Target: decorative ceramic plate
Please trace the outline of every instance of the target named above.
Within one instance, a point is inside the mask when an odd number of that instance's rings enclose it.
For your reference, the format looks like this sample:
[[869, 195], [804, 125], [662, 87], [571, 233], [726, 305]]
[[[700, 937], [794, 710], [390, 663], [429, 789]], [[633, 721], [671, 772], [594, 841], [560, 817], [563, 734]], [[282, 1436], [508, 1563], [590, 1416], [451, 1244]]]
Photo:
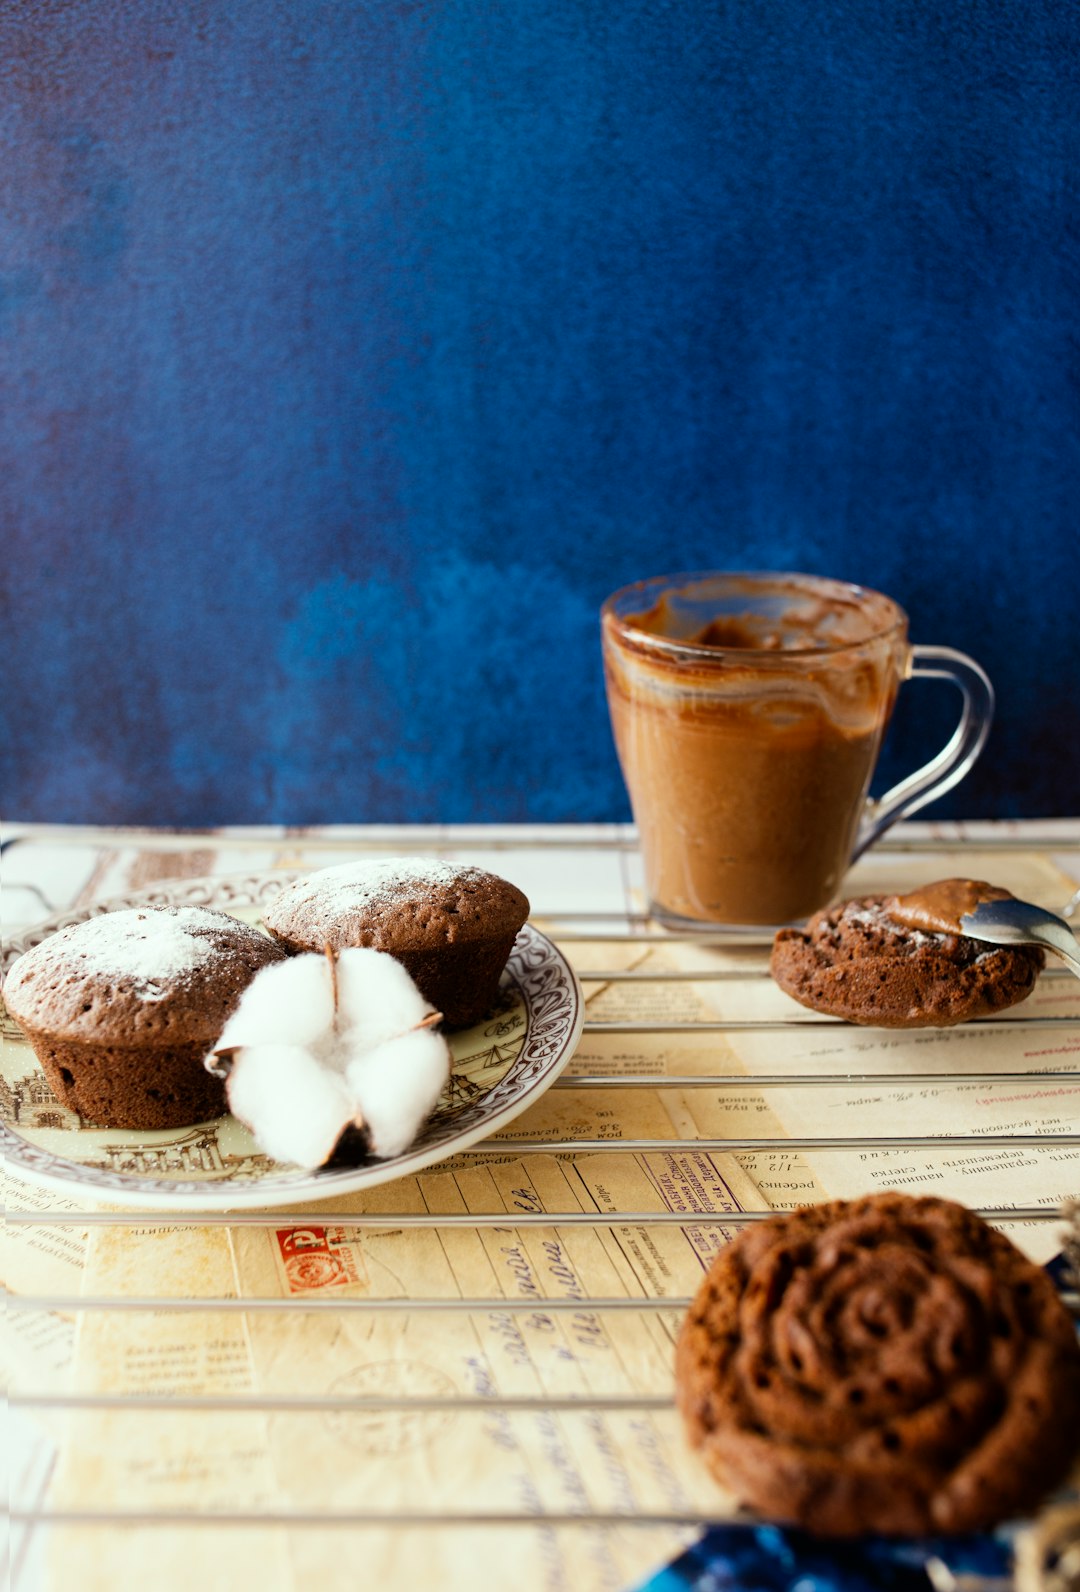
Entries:
[[[578, 980], [562, 953], [528, 922], [519, 934], [504, 972], [496, 1005], [483, 1023], [448, 1036], [453, 1056], [450, 1081], [435, 1110], [409, 1149], [400, 1156], [310, 1172], [276, 1163], [261, 1153], [246, 1129], [232, 1115], [182, 1128], [148, 1132], [100, 1128], [85, 1121], [56, 1101], [32, 1050], [0, 1005], [0, 1153], [14, 1174], [77, 1197], [112, 1204], [181, 1211], [212, 1211], [292, 1205], [349, 1194], [428, 1167], [498, 1131], [538, 1099], [569, 1062], [581, 1032], [585, 1008]], [[108, 911], [136, 905], [205, 905], [253, 923], [295, 874], [170, 881], [156, 888], [51, 918], [4, 947], [3, 966], [56, 930]]]

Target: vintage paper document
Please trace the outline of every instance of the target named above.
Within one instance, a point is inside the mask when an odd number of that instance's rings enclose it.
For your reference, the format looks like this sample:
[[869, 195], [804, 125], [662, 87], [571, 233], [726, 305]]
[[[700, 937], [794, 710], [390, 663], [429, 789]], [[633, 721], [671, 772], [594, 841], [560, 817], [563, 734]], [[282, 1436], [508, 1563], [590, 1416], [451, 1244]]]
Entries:
[[[86, 1250], [86, 1230], [75, 1227], [23, 1227], [7, 1221], [0, 1225], [0, 1285], [13, 1294], [78, 1294]], [[23, 1313], [5, 1310], [0, 1316], [0, 1354], [6, 1383], [29, 1382], [37, 1387], [56, 1388], [65, 1385], [74, 1350], [75, 1324], [72, 1315], [55, 1312]], [[0, 1195], [5, 1213], [74, 1211], [79, 1207], [65, 1197], [23, 1182], [0, 1168]]]
[[[260, 1316], [251, 1320], [252, 1344], [260, 1391], [271, 1394], [328, 1392], [468, 1400], [467, 1408], [293, 1415], [271, 1422], [270, 1445], [276, 1477], [290, 1508], [469, 1514], [677, 1513], [724, 1506], [683, 1447], [672, 1408], [634, 1409], [637, 1394], [668, 1399], [673, 1336], [682, 1311], [591, 1309], [588, 1301], [679, 1298], [701, 1278], [701, 1259], [693, 1237], [677, 1230], [571, 1227], [514, 1227], [514, 1215], [673, 1208], [635, 1156], [604, 1158], [602, 1167], [542, 1155], [461, 1159], [446, 1169], [396, 1183], [364, 1200], [368, 1211], [506, 1216], [498, 1226], [364, 1230], [313, 1225], [306, 1229], [232, 1230], [242, 1293], [402, 1299], [400, 1313]], [[685, 1539], [680, 1529], [494, 1527], [487, 1551], [505, 1551], [521, 1586], [541, 1588], [625, 1586]], [[406, 1544], [399, 1533], [371, 1532], [366, 1561], [387, 1586], [404, 1585], [404, 1563], [418, 1570], [439, 1563], [442, 1585], [474, 1588], [479, 1537], [456, 1527], [422, 1529]], [[293, 1533], [289, 1547], [300, 1585], [332, 1572], [334, 1546], [317, 1533]], [[408, 1297], [490, 1300], [482, 1312], [409, 1312]], [[732, 1164], [733, 1194], [715, 1173], [716, 1190], [734, 1210], [753, 1188]], [[527, 1410], [484, 1409], [485, 1400], [530, 1400]], [[626, 1410], [588, 1407], [596, 1398], [630, 1401]], [[551, 1311], [550, 1300], [581, 1301], [579, 1309]], [[550, 1401], [582, 1400], [583, 1409], [548, 1408]], [[528, 1310], [499, 1308], [499, 1300], [528, 1303]], [[705, 1248], [723, 1240], [711, 1232], [696, 1243]]]
[[[561, 1227], [557, 1216], [582, 1211], [738, 1210], [757, 1196], [736, 1163], [691, 1154], [645, 1158], [629, 1154], [562, 1159], [549, 1156], [472, 1158], [352, 1200], [357, 1210], [405, 1215], [470, 1214], [505, 1217], [505, 1222], [473, 1229], [326, 1227], [314, 1207], [304, 1227], [102, 1230], [91, 1238], [85, 1280], [96, 1294], [401, 1300], [401, 1309], [385, 1313], [109, 1316], [87, 1311], [79, 1334], [77, 1390], [207, 1394], [432, 1400], [450, 1407], [308, 1412], [98, 1412], [73, 1416], [52, 1506], [155, 1508], [251, 1509], [277, 1513], [501, 1515], [683, 1512], [728, 1507], [685, 1450], [669, 1399], [671, 1352], [682, 1304], [727, 1228]], [[686, 1540], [686, 1529], [583, 1525], [436, 1526], [362, 1532], [365, 1567], [391, 1589], [438, 1563], [445, 1587], [475, 1588], [477, 1553], [504, 1552], [523, 1588], [624, 1587]], [[343, 1533], [298, 1529], [269, 1533], [257, 1561], [262, 1585], [304, 1587], [338, 1572]], [[160, 1537], [126, 1531], [98, 1545], [94, 1586], [150, 1569]], [[250, 1566], [250, 1543], [237, 1534], [202, 1530], [190, 1534], [210, 1574]], [[57, 1586], [87, 1549], [86, 1531], [59, 1531], [53, 1559]], [[474, 1312], [410, 1311], [413, 1299], [484, 1299], [488, 1308]], [[661, 1300], [680, 1301], [671, 1311], [593, 1309], [590, 1300]], [[514, 1227], [515, 1216], [550, 1213], [551, 1226]], [[527, 1400], [525, 1410], [485, 1409], [485, 1401]], [[663, 1401], [660, 1409], [633, 1407], [638, 1394]], [[580, 1308], [551, 1311], [550, 1300], [580, 1301]], [[574, 1398], [583, 1408], [547, 1407]]]
[[[278, 1300], [287, 1308], [244, 1312], [81, 1314], [79, 1325], [46, 1315], [43, 1344], [23, 1343], [18, 1385], [42, 1388], [69, 1374], [74, 1391], [250, 1401], [248, 1409], [85, 1410], [68, 1415], [51, 1508], [250, 1513], [294, 1525], [55, 1529], [49, 1563], [51, 1587], [262, 1588], [290, 1592], [373, 1580], [389, 1592], [438, 1576], [449, 1592], [512, 1579], [517, 1592], [613, 1592], [632, 1585], [694, 1534], [686, 1526], [609, 1525], [591, 1515], [726, 1515], [732, 1508], [686, 1449], [671, 1401], [673, 1347], [683, 1307], [716, 1251], [740, 1229], [719, 1218], [889, 1187], [948, 1195], [980, 1208], [1053, 1207], [1080, 1190], [1080, 1149], [979, 1141], [1077, 1130], [1080, 1084], [1041, 1076], [1077, 1067], [1080, 1022], [1032, 1028], [1025, 1017], [1080, 1018], [1080, 983], [1053, 976], [1003, 1025], [905, 1033], [865, 1030], [819, 1021], [772, 986], [762, 948], [623, 941], [566, 943], [585, 985], [590, 1028], [560, 1084], [482, 1150], [334, 1205], [334, 1220], [317, 1204], [259, 1225], [10, 1230], [0, 1254], [5, 1281], [16, 1292]], [[954, 871], [990, 878], [1029, 898], [1060, 906], [1076, 886], [1040, 855], [964, 851], [956, 856], [881, 854], [858, 865], [850, 893], [889, 893]], [[900, 1137], [958, 1137], [940, 1146], [785, 1149], [782, 1140]], [[1012, 1222], [1005, 1229], [1038, 1260], [1059, 1247], [1054, 1224]], [[702, 1149], [694, 1140], [782, 1141], [768, 1149]], [[545, 1144], [601, 1140], [601, 1149], [553, 1155]], [[317, 1516], [364, 1517], [365, 1525], [313, 1526]], [[944, 1074], [944, 1081], [896, 1084], [897, 1074]], [[10, 1187], [10, 1200], [62, 1201]], [[969, 1076], [1029, 1072], [1004, 1084]], [[437, 1226], [436, 1216], [470, 1217], [468, 1226]], [[603, 1076], [619, 1086], [592, 1088], [583, 1080]]]
[[[49, 1503], [52, 1510], [139, 1510], [201, 1514], [225, 1510], [273, 1512], [276, 1494], [268, 1457], [265, 1414], [158, 1409], [76, 1411], [69, 1414]], [[251, 1394], [255, 1384], [245, 1317], [237, 1314], [171, 1314], [163, 1310], [115, 1314], [88, 1310], [80, 1316], [73, 1380], [74, 1393], [172, 1396]], [[189, 1528], [177, 1542], [160, 1529], [64, 1526], [53, 1530], [48, 1561], [52, 1586], [90, 1592], [113, 1592], [119, 1586], [236, 1588], [247, 1584], [271, 1592], [290, 1592], [279, 1533], [268, 1528], [249, 1534], [232, 1529]], [[83, 1290], [97, 1297], [136, 1295], [154, 1298], [235, 1297], [235, 1276], [227, 1229], [131, 1227], [95, 1229], [88, 1243]], [[169, 1555], [181, 1551], [184, 1581], [175, 1574]]]

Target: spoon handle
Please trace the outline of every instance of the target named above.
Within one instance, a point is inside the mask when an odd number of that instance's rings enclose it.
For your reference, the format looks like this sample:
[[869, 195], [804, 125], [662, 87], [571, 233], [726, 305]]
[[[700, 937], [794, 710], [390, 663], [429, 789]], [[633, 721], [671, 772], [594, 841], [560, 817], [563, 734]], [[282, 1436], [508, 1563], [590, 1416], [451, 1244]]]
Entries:
[[1073, 973], [1080, 977], [1080, 942], [1069, 928], [1064, 923], [1058, 924], [1055, 920], [1044, 924], [1041, 933], [1041, 941], [1049, 949], [1062, 958]]

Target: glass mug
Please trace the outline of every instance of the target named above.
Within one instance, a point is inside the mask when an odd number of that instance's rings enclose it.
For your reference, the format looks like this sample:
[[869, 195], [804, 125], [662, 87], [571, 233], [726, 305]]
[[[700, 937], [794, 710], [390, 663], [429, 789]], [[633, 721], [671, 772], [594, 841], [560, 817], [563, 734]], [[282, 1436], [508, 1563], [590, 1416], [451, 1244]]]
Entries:
[[[639, 582], [610, 596], [601, 612], [606, 687], [616, 745], [637, 825], [653, 914], [670, 923], [739, 925], [777, 924], [805, 917], [831, 900], [847, 867], [892, 824], [956, 785], [977, 759], [990, 729], [994, 700], [990, 680], [976, 662], [951, 648], [909, 645], [907, 615], [890, 597], [855, 585], [796, 573], [675, 575]], [[906, 678], [927, 677], [950, 679], [964, 695], [961, 721], [945, 749], [876, 802], [866, 802], [869, 785], [899, 686]]]

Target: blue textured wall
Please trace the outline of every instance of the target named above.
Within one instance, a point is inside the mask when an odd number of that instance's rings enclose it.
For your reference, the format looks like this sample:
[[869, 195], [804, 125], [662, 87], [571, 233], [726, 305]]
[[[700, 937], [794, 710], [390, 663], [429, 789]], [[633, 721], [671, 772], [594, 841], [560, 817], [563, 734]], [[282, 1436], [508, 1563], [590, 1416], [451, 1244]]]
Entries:
[[[1, 8], [0, 499], [4, 529], [3, 799], [11, 818], [169, 822], [622, 817], [626, 810], [603, 711], [594, 612], [608, 589], [666, 568], [774, 566], [821, 571], [883, 587], [909, 607], [915, 638], [968, 647], [995, 676], [1002, 710], [989, 759], [950, 808], [978, 815], [1076, 810], [1080, 455], [1080, 10], [1056, 0], [394, 0], [11, 0]], [[913, 762], [949, 718], [921, 685], [898, 722], [886, 776]]]

